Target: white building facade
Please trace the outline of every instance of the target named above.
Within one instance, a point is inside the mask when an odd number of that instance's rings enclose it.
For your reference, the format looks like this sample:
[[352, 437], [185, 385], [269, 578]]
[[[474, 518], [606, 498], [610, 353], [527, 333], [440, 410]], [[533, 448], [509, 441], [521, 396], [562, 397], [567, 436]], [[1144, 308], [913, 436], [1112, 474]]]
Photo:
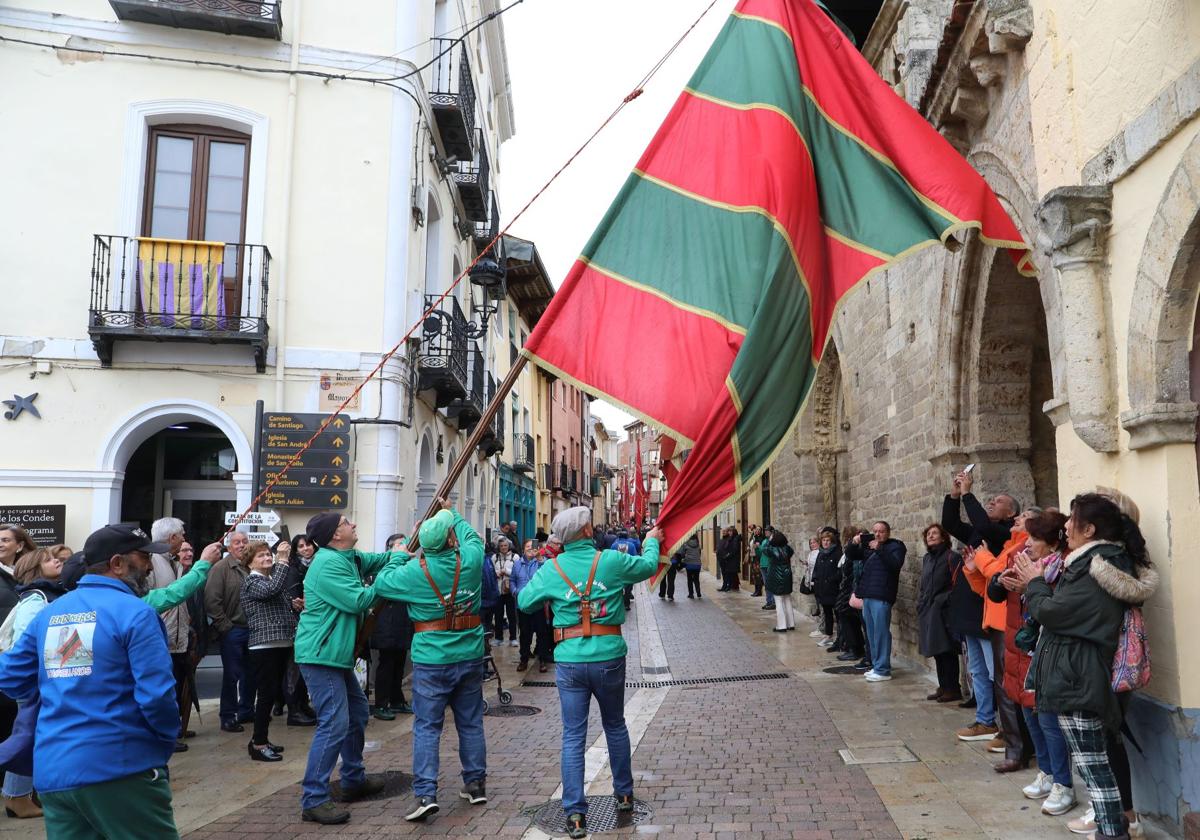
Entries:
[[[287, 3], [156, 3], [151, 0], [29, 0], [0, 10], [0, 110], [11, 130], [0, 131], [0, 156], [11, 162], [0, 212], [5, 306], [0, 311], [0, 396], [31, 397], [32, 407], [0, 422], [5, 457], [0, 465], [0, 520], [12, 509], [58, 509], [61, 537], [75, 546], [102, 523], [180, 516], [198, 541], [219, 536], [226, 511], [244, 509], [255, 497], [256, 403], [269, 413], [329, 414], [377, 366], [388, 348], [400, 349], [346, 406], [347, 425], [331, 431], [282, 487], [281, 501], [309, 500], [309, 508], [275, 507], [293, 535], [317, 509], [338, 509], [357, 522], [363, 547], [381, 547], [388, 533], [410, 531], [465, 442], [498, 379], [494, 355], [510, 353], [496, 319], [508, 308], [505, 286], [472, 286], [466, 279], [406, 341], [404, 334], [498, 231], [499, 148], [514, 131], [501, 17], [485, 22], [496, 0], [360, 1], [352, 6], [327, 0]], [[480, 531], [498, 522], [500, 454], [509, 437], [497, 422], [476, 450], [451, 496]], [[277, 437], [282, 450], [262, 465], [268, 475], [309, 426]]]

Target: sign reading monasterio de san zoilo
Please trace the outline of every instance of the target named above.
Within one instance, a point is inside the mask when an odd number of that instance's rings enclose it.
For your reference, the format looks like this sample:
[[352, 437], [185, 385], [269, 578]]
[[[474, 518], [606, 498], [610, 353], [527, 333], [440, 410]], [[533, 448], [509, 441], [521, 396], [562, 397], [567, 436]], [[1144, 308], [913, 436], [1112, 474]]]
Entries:
[[350, 449], [350, 421], [338, 416], [280, 479], [280, 472], [328, 418], [326, 414], [297, 413], [293, 414], [268, 413], [263, 415], [261, 447], [262, 481], [259, 491], [268, 484], [277, 482], [270, 492], [260, 501], [263, 506], [299, 509], [344, 509], [348, 506]]

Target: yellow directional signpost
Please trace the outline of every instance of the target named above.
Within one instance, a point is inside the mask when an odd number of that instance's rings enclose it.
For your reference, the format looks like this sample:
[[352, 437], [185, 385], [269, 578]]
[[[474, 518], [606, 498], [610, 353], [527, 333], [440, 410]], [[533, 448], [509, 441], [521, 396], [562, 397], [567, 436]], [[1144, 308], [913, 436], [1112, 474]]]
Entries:
[[273, 482], [275, 486], [261, 501], [262, 506], [298, 509], [345, 509], [348, 504], [350, 449], [351, 440], [349, 420], [337, 416], [286, 473], [280, 476], [282, 469], [324, 423], [329, 415], [304, 413], [263, 413], [261, 444], [262, 483], [259, 490]]

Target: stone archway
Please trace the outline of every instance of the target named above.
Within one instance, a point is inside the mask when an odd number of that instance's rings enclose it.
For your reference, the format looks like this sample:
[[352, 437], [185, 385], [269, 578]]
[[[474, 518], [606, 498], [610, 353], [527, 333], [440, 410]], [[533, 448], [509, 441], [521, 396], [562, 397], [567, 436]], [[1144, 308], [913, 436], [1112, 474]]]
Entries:
[[130, 459], [140, 446], [154, 435], [174, 425], [198, 422], [212, 426], [227, 438], [236, 455], [238, 470], [232, 474], [239, 509], [247, 508], [252, 500], [253, 479], [250, 469], [253, 459], [250, 441], [235, 421], [224, 412], [200, 401], [180, 399], [153, 403], [138, 408], [120, 420], [110, 432], [100, 450], [98, 470], [113, 476], [111, 483], [95, 489], [93, 496], [92, 528], [97, 528], [120, 519], [125, 471]]
[[1130, 410], [1121, 415], [1122, 426], [1130, 433], [1130, 449], [1179, 442], [1193, 442], [1196, 438], [1197, 404], [1191, 400], [1189, 355], [1197, 296], [1200, 291], [1200, 272], [1192, 265], [1200, 235], [1200, 212], [1193, 186], [1200, 182], [1200, 136], [1188, 145], [1155, 210], [1137, 270], [1131, 302], [1128, 349], [1128, 391]]

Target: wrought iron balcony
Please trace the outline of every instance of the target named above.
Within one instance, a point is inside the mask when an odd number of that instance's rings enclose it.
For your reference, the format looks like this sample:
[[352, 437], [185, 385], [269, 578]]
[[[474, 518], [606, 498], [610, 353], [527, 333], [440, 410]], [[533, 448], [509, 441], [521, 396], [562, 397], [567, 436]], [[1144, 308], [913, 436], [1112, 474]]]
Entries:
[[570, 471], [568, 467], [565, 463], [558, 464], [556, 489], [565, 492], [569, 491], [570, 487]]
[[110, 4], [119, 19], [174, 27], [262, 38], [281, 39], [282, 23], [279, 0], [110, 0]]
[[204, 242], [109, 235], [94, 235], [88, 332], [103, 367], [111, 367], [115, 341], [192, 341], [246, 345], [253, 349], [257, 371], [264, 372], [268, 340], [267, 311], [270, 252], [264, 245]]
[[473, 159], [469, 156], [459, 162], [457, 171], [452, 172], [451, 176], [457, 187], [466, 217], [475, 222], [486, 221], [488, 214], [490, 168], [486, 145], [483, 138], [482, 129], [476, 129], [477, 144]]
[[611, 479], [615, 476], [612, 468], [601, 459], [597, 459], [594, 471], [595, 475], [607, 479]]
[[538, 487], [543, 491], [553, 491], [553, 464], [543, 463], [538, 465], [536, 470]]
[[472, 160], [476, 126], [476, 93], [471, 74], [466, 41], [456, 44], [455, 39], [435, 38], [432, 43], [436, 58], [432, 66], [432, 76], [430, 88], [430, 102], [445, 152], [462, 160]]
[[[496, 412], [481, 439], [478, 448], [487, 458], [504, 450], [504, 407], [502, 406]], [[495, 395], [497, 388], [497, 382], [489, 372], [486, 376], [485, 404], [490, 404]]]
[[531, 434], [515, 433], [513, 437], [514, 448], [513, 453], [513, 467], [514, 471], [525, 473], [534, 470], [534, 440]]
[[[500, 229], [499, 221], [500, 215], [497, 199], [494, 191], [489, 191], [489, 211], [486, 219], [474, 222], [474, 243], [477, 253], [482, 252], [495, 238], [498, 234]], [[498, 252], [501, 243], [497, 242], [492, 253]]]
[[447, 417], [455, 420], [460, 431], [471, 431], [481, 417], [485, 406], [485, 375], [483, 354], [478, 342], [470, 342], [468, 346], [469, 389], [464, 396], [453, 401], [447, 407]]
[[[436, 408], [445, 408], [455, 401], [466, 398], [469, 391], [467, 321], [456, 298], [448, 296], [425, 320], [422, 326], [423, 333], [418, 358], [418, 391], [434, 394], [433, 402]], [[435, 305], [438, 295], [425, 295], [425, 308]]]

